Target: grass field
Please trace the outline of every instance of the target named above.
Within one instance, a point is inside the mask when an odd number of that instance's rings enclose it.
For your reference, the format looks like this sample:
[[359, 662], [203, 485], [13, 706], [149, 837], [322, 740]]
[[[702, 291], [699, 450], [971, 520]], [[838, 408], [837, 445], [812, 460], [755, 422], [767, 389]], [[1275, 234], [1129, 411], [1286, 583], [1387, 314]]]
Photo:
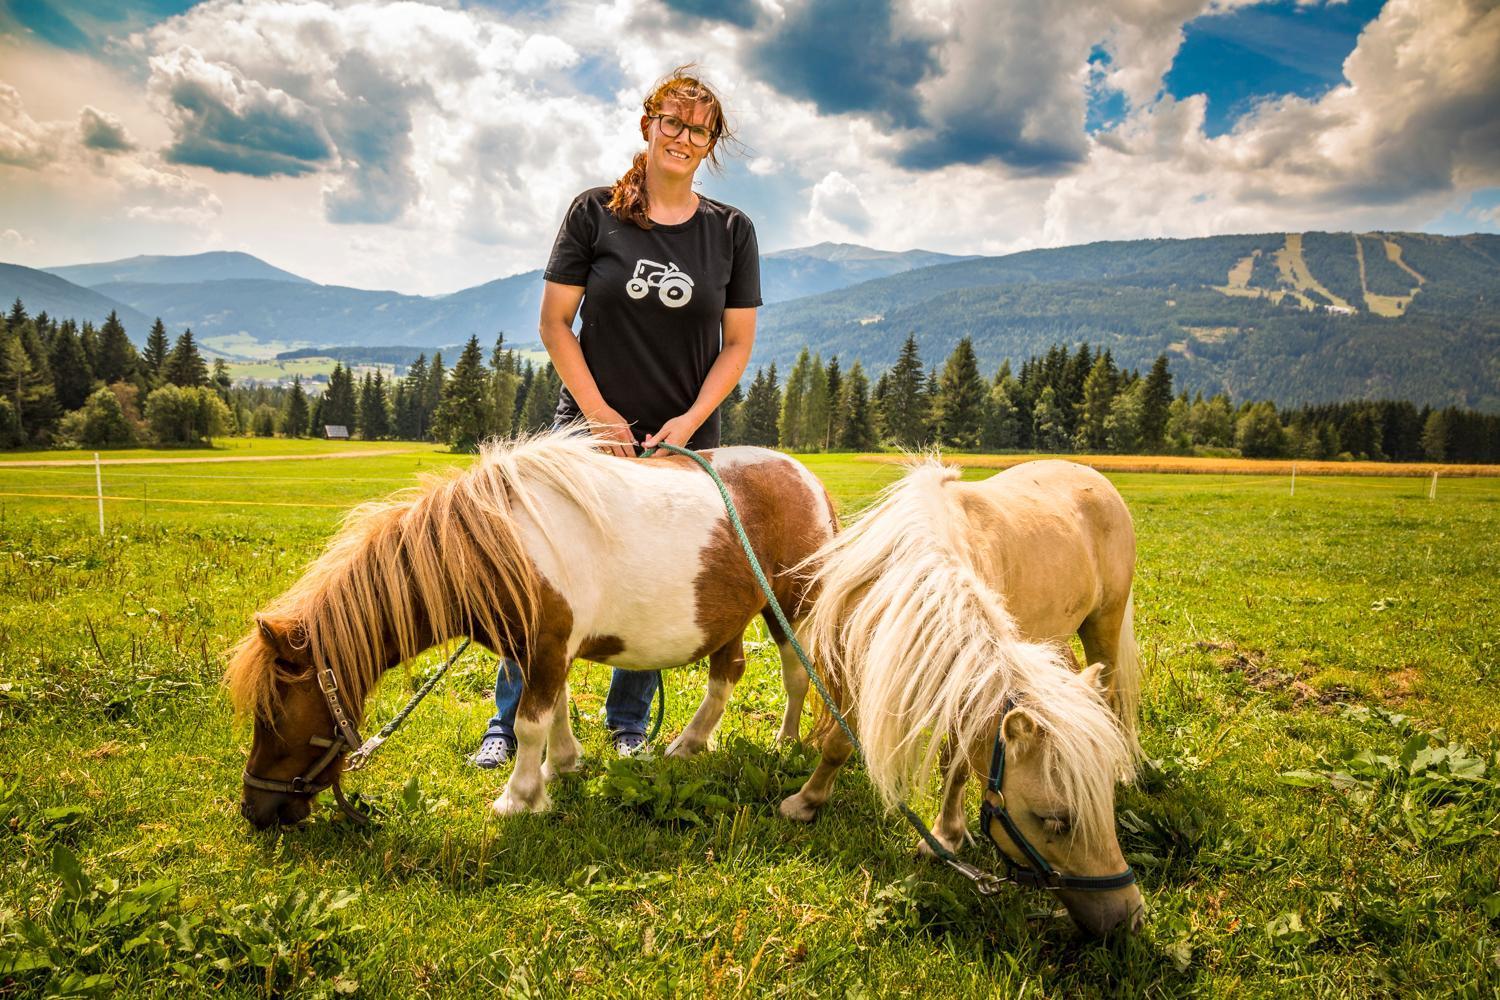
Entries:
[[[1109, 473], [1132, 508], [1140, 538], [1137, 630], [1147, 659], [1143, 740], [1152, 763], [1119, 800], [1120, 837], [1148, 901], [1145, 933], [1105, 944], [1080, 939], [1044, 896], [1017, 891], [983, 902], [951, 875], [915, 860], [911, 836], [851, 767], [821, 819], [808, 828], [781, 821], [775, 804], [812, 769], [811, 750], [771, 748], [782, 699], [773, 648], [757, 644], [713, 751], [688, 762], [645, 761], [608, 770], [599, 716], [609, 671], [580, 664], [573, 695], [589, 766], [555, 787], [553, 814], [492, 821], [486, 808], [506, 776], [463, 764], [488, 715], [493, 660], [472, 651], [353, 787], [386, 809], [384, 825], [368, 833], [321, 811], [303, 828], [257, 835], [236, 814], [248, 735], [216, 687], [224, 649], [244, 632], [255, 609], [293, 580], [350, 505], [413, 482], [413, 474], [467, 459], [422, 449], [394, 455], [308, 461], [106, 467], [106, 533], [101, 539], [93, 501], [0, 496], [0, 994], [494, 996], [1495, 996], [1500, 987], [1500, 667], [1493, 627], [1500, 551], [1500, 480], [1444, 478], [1433, 501], [1425, 478], [1300, 477], [1293, 497], [1286, 476]], [[850, 456], [806, 458], [849, 514], [900, 470]], [[0, 493], [93, 494], [93, 468], [0, 468]], [[671, 672], [665, 737], [685, 725], [704, 686], [703, 670]], [[437, 657], [389, 674], [368, 716], [377, 725], [401, 703]], [[681, 803], [699, 822], [657, 820]], [[990, 864], [989, 848], [974, 844], [965, 856]]]

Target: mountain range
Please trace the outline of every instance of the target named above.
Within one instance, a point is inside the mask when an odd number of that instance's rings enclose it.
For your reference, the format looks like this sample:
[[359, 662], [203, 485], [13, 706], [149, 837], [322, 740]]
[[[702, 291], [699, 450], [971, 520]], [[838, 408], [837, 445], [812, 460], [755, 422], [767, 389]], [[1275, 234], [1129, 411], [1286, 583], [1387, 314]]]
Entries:
[[[962, 257], [917, 250], [894, 252], [832, 242], [762, 255], [763, 297], [754, 363], [787, 367], [803, 347], [878, 371], [891, 364], [908, 334], [915, 334], [926, 364], [939, 365], [961, 337], [971, 337], [986, 374], [1005, 360], [1040, 353], [1053, 344], [1085, 341], [1108, 349], [1125, 367], [1143, 367], [1165, 351], [1181, 387], [1288, 403], [1382, 396], [1500, 411], [1500, 235], [1446, 237], [1412, 233], [1272, 233], [1190, 239], [1107, 242], [989, 257]], [[0, 264], [0, 302], [20, 297], [30, 311], [99, 322], [113, 307], [137, 342], [157, 315], [174, 333], [189, 325], [207, 348], [230, 356], [258, 353], [252, 345], [410, 345], [417, 351], [453, 345], [476, 333], [487, 344], [502, 329], [514, 344], [532, 341], [542, 284], [539, 270], [514, 275], [445, 295], [419, 296], [318, 284], [243, 253], [211, 253], [182, 257], [144, 257], [39, 270]]]

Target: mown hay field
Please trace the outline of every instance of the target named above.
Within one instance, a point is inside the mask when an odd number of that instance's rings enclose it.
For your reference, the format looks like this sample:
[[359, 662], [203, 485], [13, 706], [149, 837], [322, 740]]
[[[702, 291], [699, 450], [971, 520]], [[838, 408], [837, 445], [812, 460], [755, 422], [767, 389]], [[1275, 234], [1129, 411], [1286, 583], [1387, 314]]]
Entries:
[[[1136, 625], [1145, 655], [1144, 742], [1151, 763], [1118, 802], [1121, 843], [1140, 875], [1149, 910], [1143, 934], [1103, 944], [1081, 939], [1044, 896], [1015, 891], [984, 902], [950, 874], [915, 860], [912, 835], [881, 807], [856, 767], [847, 771], [823, 817], [807, 828], [780, 819], [775, 804], [811, 771], [811, 750], [771, 747], [782, 700], [774, 649], [752, 634], [752, 663], [727, 712], [717, 748], [689, 762], [643, 761], [610, 767], [599, 716], [609, 671], [580, 663], [572, 697], [589, 764], [554, 788], [553, 813], [495, 821], [486, 808], [506, 776], [464, 764], [490, 712], [491, 657], [471, 651], [353, 787], [386, 812], [378, 830], [357, 830], [324, 809], [300, 829], [254, 834], [236, 813], [248, 736], [217, 687], [225, 649], [247, 629], [253, 611], [294, 579], [351, 505], [412, 483], [415, 474], [468, 459], [417, 446], [403, 454], [308, 461], [105, 467], [105, 535], [92, 502], [10, 494], [93, 495], [93, 468], [0, 468], [0, 723], [0, 997], [58, 994], [300, 996], [1493, 996], [1500, 987], [1500, 789], [1496, 569], [1500, 564], [1500, 480], [1443, 478], [1429, 501], [1429, 479], [1299, 476], [1294, 497], [1285, 476], [1110, 473], [1133, 510], [1140, 539]], [[900, 470], [850, 456], [806, 458], [850, 514]], [[664, 738], [685, 725], [705, 684], [702, 669], [671, 672]], [[388, 675], [367, 719], [386, 719], [437, 661], [435, 653]], [[987, 846], [970, 845], [970, 860], [992, 863]]]

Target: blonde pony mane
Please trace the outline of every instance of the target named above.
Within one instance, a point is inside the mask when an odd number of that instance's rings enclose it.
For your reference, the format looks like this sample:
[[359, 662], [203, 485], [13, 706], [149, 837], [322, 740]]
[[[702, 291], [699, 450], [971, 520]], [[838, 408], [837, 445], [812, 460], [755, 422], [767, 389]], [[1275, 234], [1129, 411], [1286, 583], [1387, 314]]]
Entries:
[[[290, 642], [310, 650], [314, 665], [333, 669], [349, 709], [357, 714], [384, 669], [454, 637], [482, 635], [507, 651], [525, 650], [534, 631], [542, 583], [520, 537], [516, 518], [523, 513], [542, 531], [544, 543], [560, 551], [559, 541], [548, 535], [538, 490], [576, 506], [604, 537], [600, 484], [618, 473], [616, 461], [596, 450], [594, 439], [569, 429], [485, 444], [470, 467], [422, 476], [418, 486], [350, 510], [333, 538], [295, 584], [263, 609], [265, 618], [288, 626]], [[254, 629], [232, 650], [224, 681], [236, 709], [269, 721], [280, 711], [274, 650]]]
[[1116, 777], [1134, 767], [1127, 738], [1100, 694], [1071, 670], [1069, 657], [1057, 645], [1025, 641], [998, 593], [974, 571], [963, 532], [966, 522], [946, 489], [960, 474], [931, 457], [912, 466], [905, 477], [883, 491], [877, 503], [804, 563], [813, 582], [813, 610], [799, 631], [813, 660], [826, 669], [835, 697], [854, 710], [870, 778], [887, 806], [903, 801], [933, 771], [945, 741], [955, 750], [950, 768], [986, 766], [989, 739], [1009, 702], [1028, 711], [1043, 731], [1044, 768], [1075, 815], [1074, 834], [1087, 844], [1103, 842], [1114, 824], [1111, 808]]

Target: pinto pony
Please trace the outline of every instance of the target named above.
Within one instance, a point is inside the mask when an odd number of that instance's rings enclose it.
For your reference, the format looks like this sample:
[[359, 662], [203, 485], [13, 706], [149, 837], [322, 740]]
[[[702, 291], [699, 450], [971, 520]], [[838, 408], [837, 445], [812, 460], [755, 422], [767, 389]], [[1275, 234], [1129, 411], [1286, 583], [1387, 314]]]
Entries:
[[[932, 832], [951, 851], [966, 837], [965, 784], [972, 772], [985, 773], [998, 746], [1001, 794], [985, 793], [992, 805], [1000, 803], [1053, 870], [1078, 882], [1107, 882], [1111, 873], [1128, 873], [1114, 831], [1114, 783], [1134, 770], [1139, 667], [1132, 623], [1133, 526], [1123, 501], [1107, 479], [1087, 467], [1060, 461], [1027, 462], [979, 483], [958, 483], [958, 472], [929, 459], [888, 489], [880, 501], [808, 561], [815, 606], [797, 632], [825, 674], [832, 698], [853, 718], [873, 784], [888, 806], [902, 800], [941, 763], [945, 773], [941, 807]], [[809, 822], [829, 798], [835, 774], [851, 753], [849, 741], [825, 714], [819, 721], [822, 757], [809, 781], [780, 805], [783, 816]], [[1077, 923], [1099, 934], [1143, 913], [1140, 892], [1130, 883], [1107, 891], [1056, 890]], [[987, 818], [988, 834], [1006, 854], [1024, 866], [1029, 859], [1000, 823]], [[1066, 643], [1079, 634], [1092, 667], [1076, 673]]]
[[[575, 656], [631, 670], [678, 666], [709, 656], [709, 684], [702, 704], [667, 754], [688, 755], [705, 747], [744, 668], [742, 637], [748, 622], [767, 608], [711, 478], [685, 458], [626, 460], [601, 453], [587, 437], [557, 432], [486, 447], [469, 469], [429, 478], [413, 491], [353, 509], [335, 537], [295, 584], [257, 615], [257, 626], [233, 651], [225, 679], [236, 707], [254, 715], [254, 734], [242, 799], [241, 813], [257, 828], [304, 819], [316, 792], [333, 785], [342, 769], [340, 708], [356, 721], [383, 671], [433, 646], [463, 635], [519, 662], [525, 682], [516, 723], [518, 746], [513, 774], [492, 809], [501, 814], [548, 809], [547, 779], [577, 768], [581, 749], [570, 728], [567, 676]], [[789, 570], [831, 539], [837, 527], [832, 503], [819, 481], [799, 462], [771, 450], [735, 447], [706, 452], [731, 494], [779, 602], [794, 623], [805, 614], [807, 582]], [[808, 680], [777, 623], [766, 618], [780, 649], [788, 703], [779, 738], [796, 740]]]

